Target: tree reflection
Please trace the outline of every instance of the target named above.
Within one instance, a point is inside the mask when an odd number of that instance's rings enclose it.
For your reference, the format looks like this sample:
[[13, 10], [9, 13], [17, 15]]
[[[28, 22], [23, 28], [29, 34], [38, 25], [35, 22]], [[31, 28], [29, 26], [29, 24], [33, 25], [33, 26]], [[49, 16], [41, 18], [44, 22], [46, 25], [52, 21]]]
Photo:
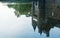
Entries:
[[17, 11], [14, 12], [17, 17], [21, 16], [19, 15], [24, 15], [29, 16], [28, 13], [29, 15], [31, 10], [32, 4], [30, 3], [20, 3], [16, 4], [12, 4], [14, 5], [9, 4], [8, 7], [13, 8]]

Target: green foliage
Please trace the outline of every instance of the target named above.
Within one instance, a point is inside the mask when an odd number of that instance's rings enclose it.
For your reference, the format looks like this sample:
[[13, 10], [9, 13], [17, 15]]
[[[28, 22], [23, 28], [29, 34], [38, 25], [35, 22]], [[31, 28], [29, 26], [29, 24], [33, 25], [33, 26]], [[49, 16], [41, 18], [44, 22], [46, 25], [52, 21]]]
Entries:
[[27, 13], [31, 11], [32, 4], [28, 3], [30, 4], [26, 3], [19, 3], [17, 4], [9, 5], [7, 6], [13, 8], [17, 11], [15, 11], [15, 15], [19, 16], [20, 15], [24, 14], [25, 15], [29, 14]]

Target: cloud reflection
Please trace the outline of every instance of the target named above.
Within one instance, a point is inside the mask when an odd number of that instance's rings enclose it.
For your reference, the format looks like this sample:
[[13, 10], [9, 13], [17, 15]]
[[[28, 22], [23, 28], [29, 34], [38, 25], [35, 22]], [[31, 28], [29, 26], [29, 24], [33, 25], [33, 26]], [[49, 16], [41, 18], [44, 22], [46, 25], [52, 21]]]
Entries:
[[[9, 8], [5, 5], [1, 3], [0, 4], [0, 38], [35, 38], [33, 37], [34, 35], [33, 36], [34, 32], [31, 25], [31, 17], [27, 17], [24, 15], [20, 16], [22, 17], [17, 18], [14, 13], [15, 9], [11, 8]], [[28, 23], [28, 21], [29, 21], [29, 22]], [[25, 29], [26, 29], [26, 30], [25, 31]], [[31, 29], [32, 29], [32, 30], [31, 31]], [[28, 30], [28, 31], [27, 32], [27, 30]], [[28, 35], [28, 36], [27, 37], [27, 35]], [[31, 35], [31, 36], [30, 37], [30, 35]]]

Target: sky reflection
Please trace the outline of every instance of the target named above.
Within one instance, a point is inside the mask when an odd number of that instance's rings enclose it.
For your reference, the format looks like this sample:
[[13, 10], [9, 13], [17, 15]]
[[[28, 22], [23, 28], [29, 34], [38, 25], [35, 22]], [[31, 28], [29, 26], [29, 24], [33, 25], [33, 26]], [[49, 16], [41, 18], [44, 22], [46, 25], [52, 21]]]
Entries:
[[[14, 12], [15, 10], [12, 8], [7, 8], [9, 7], [1, 3], [0, 4], [0, 38], [34, 38], [34, 33], [33, 29], [31, 25], [31, 17], [26, 17], [25, 15], [21, 15], [18, 19], [15, 15]], [[29, 22], [28, 23], [28, 21], [29, 21]], [[28, 30], [28, 31], [27, 32], [27, 30]]]

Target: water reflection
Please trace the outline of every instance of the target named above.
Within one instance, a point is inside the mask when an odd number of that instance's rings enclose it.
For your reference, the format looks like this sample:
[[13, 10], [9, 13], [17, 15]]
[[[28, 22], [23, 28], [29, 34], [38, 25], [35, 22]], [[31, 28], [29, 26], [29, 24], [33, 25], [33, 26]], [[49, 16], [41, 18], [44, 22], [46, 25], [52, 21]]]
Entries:
[[[41, 22], [34, 17], [32, 16], [30, 16], [30, 11], [31, 11], [32, 4], [31, 3], [28, 3], [28, 4], [27, 3], [24, 3], [22, 4], [22, 3], [19, 3], [17, 4], [17, 3], [14, 3], [14, 4], [9, 4], [7, 3], [5, 4], [5, 3], [0, 3], [0, 36], [1, 38], [46, 38], [46, 36], [50, 38], [60, 38], [59, 34], [60, 35], [60, 29], [59, 28], [60, 28], [60, 21], [59, 20], [54, 20], [54, 19], [48, 18], [48, 22], [47, 23], [43, 23], [41, 24]], [[8, 4], [7, 6], [6, 4]], [[27, 18], [26, 16], [28, 16]], [[17, 17], [19, 17], [18, 19]], [[34, 27], [32, 28], [32, 26]], [[56, 32], [58, 32], [57, 34]], [[46, 33], [46, 36], [45, 36]], [[16, 17], [16, 16], [18, 16]], [[34, 31], [36, 31], [34, 32]], [[32, 18], [33, 17], [33, 18]], [[34, 30], [33, 29], [34, 29]], [[38, 33], [39, 32], [39, 33]]]
[[50, 18], [48, 18], [48, 22], [46, 23], [44, 23], [40, 25], [38, 25], [38, 21], [37, 21], [33, 19], [32, 20], [32, 25], [34, 29], [35, 32], [36, 27], [38, 27], [38, 31], [40, 34], [45, 33], [48, 38], [50, 35], [50, 30], [55, 27], [56, 27], [60, 28], [60, 21], [59, 20], [55, 20]]

